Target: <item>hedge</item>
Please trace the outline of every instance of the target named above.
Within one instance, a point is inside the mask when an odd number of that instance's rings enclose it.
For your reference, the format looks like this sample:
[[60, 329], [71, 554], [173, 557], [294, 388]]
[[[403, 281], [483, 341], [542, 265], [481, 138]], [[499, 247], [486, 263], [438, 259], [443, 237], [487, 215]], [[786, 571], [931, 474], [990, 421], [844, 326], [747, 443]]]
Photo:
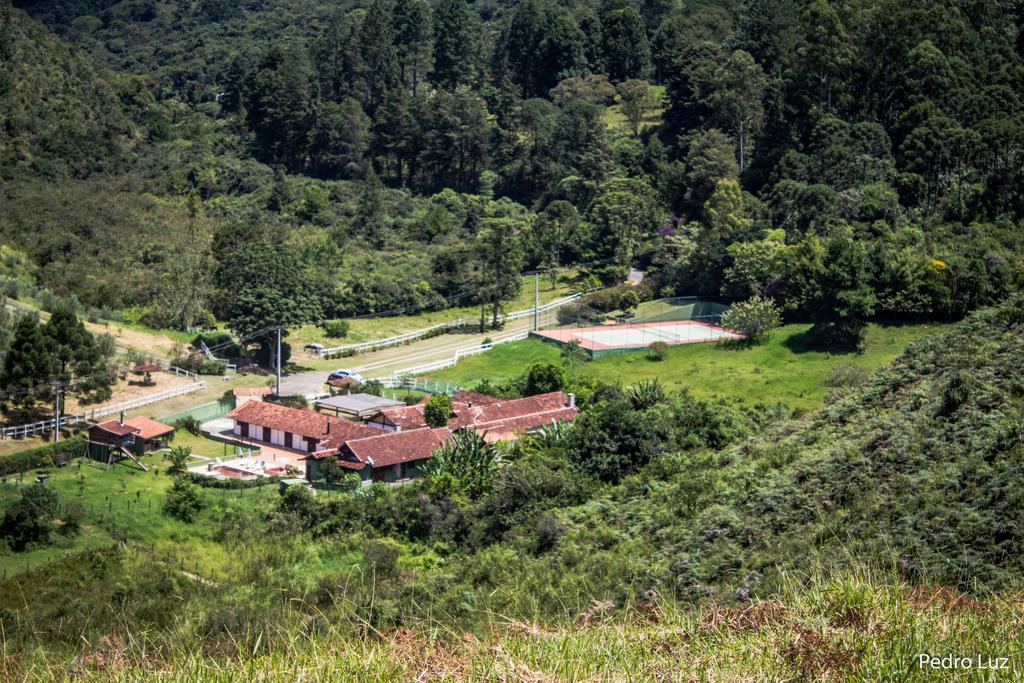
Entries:
[[53, 467], [54, 463], [54, 456], [61, 454], [68, 454], [72, 458], [85, 456], [85, 440], [80, 437], [73, 437], [63, 441], [0, 457], [0, 476], [5, 477], [11, 475], [36, 469]]
[[275, 485], [282, 479], [278, 477], [264, 477], [250, 480], [230, 479], [217, 479], [192, 472], [176, 475], [186, 478], [193, 483], [201, 487], [223, 489], [247, 489], [270, 485]]

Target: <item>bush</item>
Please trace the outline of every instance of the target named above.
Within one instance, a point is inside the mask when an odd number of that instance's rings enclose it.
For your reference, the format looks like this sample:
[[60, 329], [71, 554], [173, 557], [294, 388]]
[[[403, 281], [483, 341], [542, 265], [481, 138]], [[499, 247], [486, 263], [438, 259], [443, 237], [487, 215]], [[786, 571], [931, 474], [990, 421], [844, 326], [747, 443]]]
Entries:
[[721, 325], [727, 329], [733, 330], [743, 335], [749, 343], [758, 343], [781, 324], [781, 316], [779, 310], [771, 299], [754, 295], [749, 300], [732, 305], [722, 317]]
[[43, 484], [36, 483], [24, 489], [22, 497], [7, 510], [0, 524], [0, 537], [4, 538], [12, 550], [20, 552], [34, 546], [47, 545], [50, 541], [50, 535], [54, 527], [53, 520], [59, 510], [59, 499], [57, 493]]
[[184, 429], [194, 435], [199, 435], [201, 430], [201, 421], [190, 415], [180, 418], [174, 422], [175, 429]]
[[527, 396], [563, 390], [566, 385], [566, 378], [564, 370], [558, 365], [549, 363], [539, 363], [531, 366], [526, 373], [525, 392]]
[[580, 282], [580, 289], [584, 291], [589, 291], [599, 289], [602, 285], [601, 281], [593, 274], [587, 274]]
[[612, 286], [620, 284], [624, 282], [628, 276], [629, 272], [629, 267], [620, 265], [608, 265], [592, 269], [592, 274], [598, 278], [602, 285], [607, 286]]
[[649, 344], [647, 357], [653, 361], [663, 361], [667, 356], [669, 346], [666, 342], [659, 341]]
[[582, 346], [578, 340], [573, 339], [562, 346], [560, 353], [560, 359], [563, 365], [573, 371], [578, 367], [586, 363], [591, 359], [589, 354]]
[[208, 375], [222, 375], [226, 372], [227, 364], [221, 361], [213, 360], [199, 353], [192, 353], [192, 354], [175, 358], [172, 362], [173, 365], [197, 374]]
[[280, 477], [263, 477], [255, 479], [246, 480], [238, 479], [216, 479], [200, 474], [187, 471], [178, 475], [178, 479], [187, 481], [202, 488], [223, 489], [231, 490], [255, 488], [263, 486], [275, 485], [280, 481]]
[[437, 428], [446, 426], [453, 413], [452, 398], [445, 394], [439, 394], [431, 397], [424, 406], [424, 414], [427, 425], [433, 428]]
[[80, 532], [82, 519], [84, 518], [84, 507], [75, 501], [65, 505], [61, 517], [62, 525], [60, 528], [60, 533], [66, 536], [72, 536], [76, 535]]
[[970, 375], [963, 371], [956, 371], [947, 382], [943, 390], [942, 405], [940, 409], [940, 415], [945, 416], [949, 416], [968, 401], [970, 397], [973, 381]]
[[591, 309], [590, 307], [574, 302], [562, 306], [557, 309], [557, 318], [560, 325], [568, 325], [584, 323], [588, 324], [600, 322], [605, 317], [599, 312]]
[[184, 478], [177, 478], [165, 498], [163, 509], [165, 514], [185, 522], [193, 522], [206, 506], [206, 502], [199, 489]]
[[626, 392], [635, 409], [640, 410], [651, 408], [665, 402], [668, 397], [663, 385], [656, 379], [644, 380], [630, 387]]
[[378, 575], [390, 576], [396, 573], [398, 560], [402, 553], [401, 545], [390, 539], [370, 540], [364, 547], [363, 552], [364, 556]]
[[360, 391], [363, 393], [370, 394], [376, 396], [383, 396], [384, 385], [379, 380], [373, 379], [365, 382], [360, 386]]
[[343, 338], [348, 335], [350, 328], [350, 324], [348, 320], [335, 319], [326, 321], [322, 324], [322, 328], [325, 334], [330, 338]]

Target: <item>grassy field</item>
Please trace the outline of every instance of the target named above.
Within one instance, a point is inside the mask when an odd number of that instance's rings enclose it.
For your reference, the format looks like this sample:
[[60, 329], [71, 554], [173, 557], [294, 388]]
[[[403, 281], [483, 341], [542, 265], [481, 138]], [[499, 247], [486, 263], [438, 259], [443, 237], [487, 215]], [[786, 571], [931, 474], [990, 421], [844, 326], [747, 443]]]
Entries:
[[[81, 533], [69, 539], [54, 534], [57, 543], [46, 548], [19, 553], [0, 553], [0, 573], [11, 575], [51, 562], [67, 553], [107, 546], [123, 541], [142, 550], [185, 561], [190, 568], [205, 576], [215, 576], [231, 567], [231, 558], [224, 546], [215, 541], [219, 521], [227, 512], [238, 517], [267, 509], [278, 498], [277, 487], [271, 486], [241, 490], [202, 489], [209, 506], [195, 523], [188, 524], [164, 515], [161, 509], [164, 497], [173, 480], [167, 473], [168, 463], [163, 461], [163, 454], [151, 454], [140, 458], [150, 471], [145, 473], [128, 460], [109, 466], [90, 459], [80, 459], [54, 472], [47, 483], [58, 492], [62, 506], [76, 502], [84, 508], [84, 518]], [[20, 487], [33, 483], [35, 475], [27, 473], [0, 481], [0, 509], [5, 509], [19, 497]], [[209, 450], [212, 456], [220, 455], [218, 443], [203, 439], [206, 445], [178, 434], [183, 445], [201, 445], [197, 452]]]
[[[806, 343], [807, 325], [789, 325], [777, 330], [765, 344], [752, 347], [737, 347], [723, 344], [709, 343], [673, 346], [664, 361], [652, 361], [641, 351], [608, 357], [588, 363], [586, 369], [597, 381], [627, 384], [654, 377], [672, 389], [688, 388], [697, 397], [738, 398], [749, 402], [782, 403], [792, 409], [807, 410], [820, 406], [831, 388], [826, 382], [839, 365], [868, 369], [876, 368], [896, 357], [915, 339], [944, 328], [940, 325], [873, 325], [869, 327], [863, 354], [836, 354], [808, 349]], [[534, 362], [559, 362], [559, 346], [536, 339], [500, 345], [488, 353], [462, 360], [457, 366], [430, 374], [428, 378], [470, 386], [483, 379], [502, 380], [514, 377]]]

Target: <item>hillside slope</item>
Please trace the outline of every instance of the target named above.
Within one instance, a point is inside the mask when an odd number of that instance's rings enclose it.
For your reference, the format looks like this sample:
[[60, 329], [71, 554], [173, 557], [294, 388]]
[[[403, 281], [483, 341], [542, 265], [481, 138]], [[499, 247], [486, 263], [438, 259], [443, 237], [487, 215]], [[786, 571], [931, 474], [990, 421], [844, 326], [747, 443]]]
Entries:
[[[864, 563], [898, 571], [908, 581], [957, 585], [969, 590], [1015, 586], [1021, 577], [1024, 536], [1024, 447], [1019, 440], [1024, 403], [1024, 303], [1018, 298], [1000, 307], [982, 311], [951, 331], [921, 340], [863, 387], [833, 398], [825, 409], [723, 452], [662, 457], [609, 493], [577, 507], [555, 512], [565, 529], [550, 551], [533, 557], [534, 534], [528, 529], [505, 559], [517, 561], [482, 580], [499, 600], [496, 610], [526, 610], [555, 596], [568, 603], [566, 596], [610, 598], [624, 603], [652, 589], [688, 600], [744, 598], [769, 594], [779, 587], [780, 570], [804, 568], [815, 561], [831, 566]], [[493, 551], [471, 558], [463, 575], [468, 581], [502, 559]]]
[[0, 122], [0, 173], [7, 177], [17, 174], [50, 177], [71, 176], [80, 177], [124, 169], [137, 145], [157, 133], [164, 118], [142, 79], [116, 73], [101, 63], [82, 54], [23, 13], [4, 4], [0, 9]]

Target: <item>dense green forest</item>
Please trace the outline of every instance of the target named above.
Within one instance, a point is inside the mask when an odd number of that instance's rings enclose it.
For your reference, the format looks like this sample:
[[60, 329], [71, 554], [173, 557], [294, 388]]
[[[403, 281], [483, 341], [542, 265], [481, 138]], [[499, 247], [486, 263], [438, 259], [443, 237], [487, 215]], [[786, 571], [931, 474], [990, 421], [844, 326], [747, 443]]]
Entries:
[[[0, 236], [35, 265], [28, 284], [154, 325], [183, 327], [216, 317], [240, 331], [265, 322], [299, 323], [373, 312], [501, 302], [514, 295], [518, 270], [588, 263], [607, 284], [617, 282], [628, 264], [650, 273], [643, 295], [768, 296], [793, 320], [810, 319], [849, 292], [841, 317], [860, 321], [873, 316], [957, 318], [1021, 285], [1024, 112], [1018, 12], [1001, 2], [890, 2], [774, 0], [675, 2], [476, 2], [405, 0], [365, 3], [129, 0], [125, 2], [18, 2], [3, 12], [0, 99], [0, 171], [5, 176]], [[260, 268], [270, 259], [281, 281], [302, 280], [298, 289], [239, 292], [237, 274]], [[826, 341], [856, 337], [857, 322], [827, 331]], [[251, 315], [261, 301], [286, 301], [265, 315]]]

